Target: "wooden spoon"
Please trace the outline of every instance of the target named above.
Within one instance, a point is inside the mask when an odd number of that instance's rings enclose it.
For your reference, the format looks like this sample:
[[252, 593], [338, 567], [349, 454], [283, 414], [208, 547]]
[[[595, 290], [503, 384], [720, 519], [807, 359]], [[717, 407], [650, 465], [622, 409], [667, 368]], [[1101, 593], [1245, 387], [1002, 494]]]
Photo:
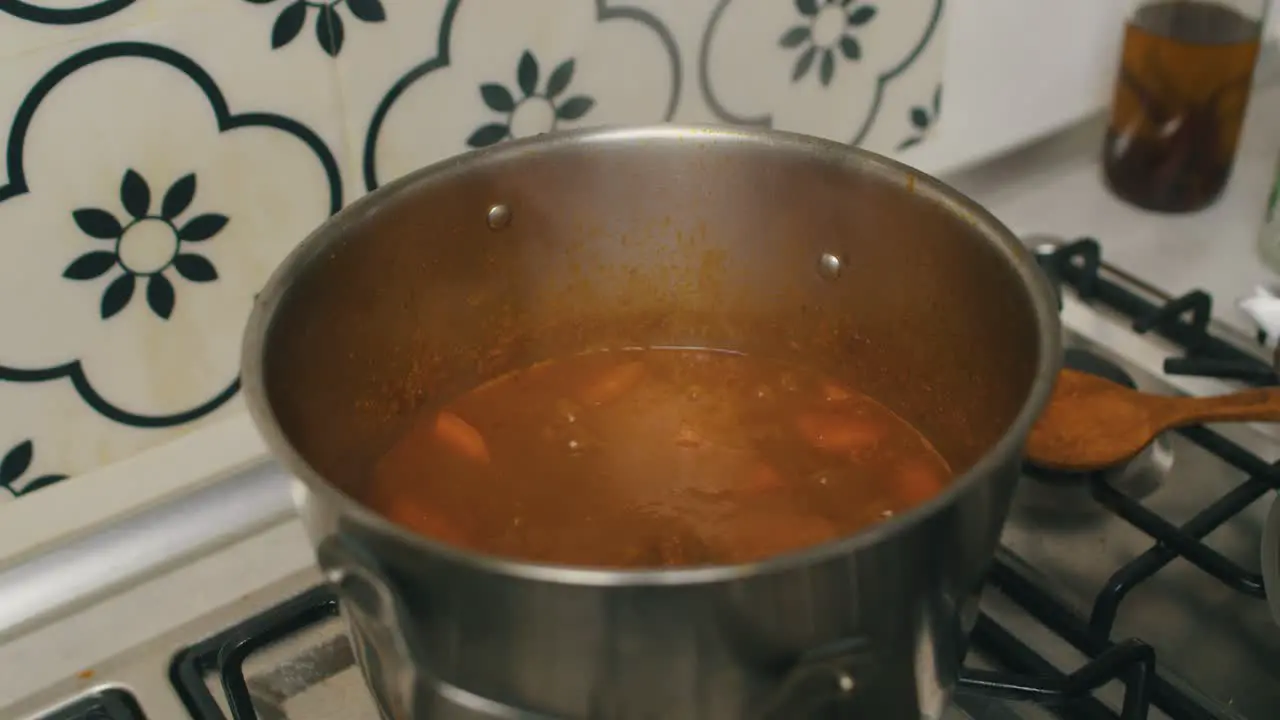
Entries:
[[1213, 422], [1280, 421], [1280, 388], [1253, 389], [1231, 394], [1211, 397], [1162, 396], [1142, 393], [1089, 373], [1064, 368], [1060, 374], [1049, 405], [1032, 429], [1025, 449], [1028, 461], [1047, 469], [1069, 471], [1100, 470], [1126, 461], [1137, 455], [1163, 431], [1184, 426]]

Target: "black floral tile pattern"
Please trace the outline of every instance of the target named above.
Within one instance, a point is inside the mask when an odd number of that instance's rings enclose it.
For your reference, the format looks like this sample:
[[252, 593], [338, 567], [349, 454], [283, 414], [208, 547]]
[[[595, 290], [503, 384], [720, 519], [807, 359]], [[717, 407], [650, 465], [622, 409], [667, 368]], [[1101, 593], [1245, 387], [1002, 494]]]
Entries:
[[124, 224], [109, 211], [97, 208], [83, 208], [72, 212], [77, 226], [90, 238], [109, 241], [113, 244], [111, 250], [90, 250], [74, 260], [63, 273], [64, 278], [81, 281], [94, 280], [113, 270], [119, 270], [119, 275], [106, 286], [101, 299], [101, 317], [106, 320], [117, 314], [131, 301], [138, 281], [146, 281], [146, 302], [157, 317], [168, 320], [174, 308], [175, 288], [164, 272], [171, 269], [188, 281], [202, 283], [218, 279], [217, 270], [205, 256], [186, 250], [186, 245], [206, 241], [221, 231], [228, 221], [227, 216], [216, 213], [199, 214], [183, 222], [177, 221], [194, 199], [197, 178], [193, 173], [181, 177], [166, 191], [157, 215], [151, 213], [151, 190], [145, 179], [131, 168], [125, 173], [120, 190], [120, 202], [130, 217]]
[[820, 58], [818, 75], [823, 86], [829, 86], [835, 74], [837, 51], [846, 61], [855, 62], [862, 58], [861, 46], [855, 33], [874, 19], [878, 11], [875, 5], [854, 0], [826, 0], [819, 6], [819, 0], [797, 0], [796, 6], [804, 22], [787, 30], [779, 40], [781, 47], [790, 49], [803, 48], [796, 60], [791, 76], [793, 82], [801, 81], [813, 66], [816, 58]]
[[[314, 25], [314, 35], [319, 47], [330, 56], [338, 56], [343, 46], [346, 30], [343, 7], [349, 16], [364, 23], [380, 23], [385, 21], [387, 16], [382, 0], [287, 0], [277, 15], [271, 30], [271, 48], [278, 49], [290, 44], [298, 37], [310, 18]], [[274, 4], [279, 0], [242, 0], [249, 3], [260, 5]]]
[[[575, 126], [618, 122], [649, 123], [671, 120], [676, 113], [684, 79], [679, 46], [667, 25], [653, 13], [611, 0], [585, 0], [545, 5], [512, 1], [504, 18], [491, 19], [494, 6], [446, 0], [438, 21], [433, 53], [397, 76], [373, 103], [368, 116], [358, 117], [365, 130], [362, 158], [365, 189], [375, 189], [388, 177], [468, 149], [490, 146], [502, 141]], [[433, 134], [434, 115], [413, 117], [408, 109], [428, 95], [448, 120], [449, 133], [457, 133], [452, 123], [460, 115], [467, 115], [465, 133], [443, 137]], [[388, 132], [396, 136], [412, 127], [417, 141], [408, 153], [396, 152], [380, 158]], [[476, 61], [482, 48], [486, 57], [510, 57], [515, 80], [494, 76], [490, 63]], [[551, 38], [536, 28], [549, 20], [553, 8], [555, 22], [578, 29], [572, 38]], [[645, 89], [629, 90], [633, 74], [641, 71], [661, 81], [634, 85]], [[605, 36], [617, 43], [595, 43]], [[501, 23], [501, 31], [494, 31], [494, 21]], [[627, 93], [645, 93], [643, 99]], [[396, 168], [378, 168], [380, 162]]]
[[[878, 123], [887, 129], [876, 134], [882, 151], [892, 151], [899, 138], [883, 136], [889, 127], [901, 128], [901, 120], [893, 116], [879, 122], [888, 86], [909, 77], [919, 61], [935, 46], [946, 0], [898, 0], [892, 3], [868, 0], [717, 0], [703, 34], [698, 57], [699, 87], [708, 106], [720, 121], [732, 124], [807, 132], [863, 146]], [[741, 75], [755, 72], [761, 79], [753, 85], [742, 84]], [[821, 117], [822, 131], [815, 131], [805, 123]], [[759, 51], [743, 49], [746, 42]], [[847, 124], [847, 129], [836, 129], [837, 124]], [[776, 30], [764, 29], [776, 22]]]
[[28, 475], [34, 458], [34, 443], [29, 439], [21, 442], [9, 449], [0, 460], [0, 487], [12, 497], [16, 498], [33, 492], [66, 479], [66, 475], [58, 474]]
[[[205, 207], [198, 186], [209, 179], [191, 172], [161, 183], [162, 194], [139, 171], [126, 169], [117, 188], [93, 206], [66, 209], [85, 243], [64, 267], [56, 281], [103, 284], [96, 313], [104, 324], [124, 321], [122, 314], [142, 294], [151, 317], [170, 322], [183, 307], [180, 295], [194, 286], [216, 284], [222, 275], [200, 247], [215, 242], [235, 224], [235, 214], [222, 207]], [[211, 118], [212, 137], [229, 136], [243, 129], [275, 133], [307, 150], [328, 182], [323, 203], [330, 214], [342, 207], [342, 184], [335, 155], [308, 126], [285, 116], [263, 112], [233, 113], [216, 82], [199, 64], [177, 50], [149, 42], [111, 42], [84, 49], [57, 63], [34, 84], [14, 114], [5, 155], [8, 183], [0, 187], [0, 224], [9, 205], [35, 194], [57, 192], [58, 188], [47, 184], [35, 190], [27, 181], [27, 137], [46, 114], [38, 112], [47, 98], [71, 78], [114, 63], [154, 63], [197, 87]], [[190, 423], [218, 409], [239, 392], [237, 368], [231, 366], [219, 389], [191, 407], [161, 412], [147, 411], [141, 400], [102, 390], [98, 379], [110, 375], [110, 368], [87, 369], [83, 357], [70, 356], [39, 364], [18, 358], [41, 355], [11, 344], [0, 345], [0, 383], [69, 383], [86, 405], [113, 423], [140, 428], [164, 428]], [[153, 132], [164, 132], [165, 114], [137, 113], [137, 122], [160, 124]], [[236, 176], [213, 178], [224, 187], [234, 186]], [[129, 343], [133, 334], [111, 335]], [[284, 171], [264, 164], [262, 170]]]
[[513, 136], [513, 130], [518, 130], [523, 135], [554, 131], [561, 120], [578, 120], [585, 116], [595, 104], [595, 100], [586, 95], [576, 95], [560, 99], [572, 82], [575, 64], [573, 59], [568, 59], [556, 66], [549, 76], [544, 90], [539, 92], [540, 69], [537, 59], [527, 49], [521, 56], [516, 72], [518, 96], [502, 84], [495, 82], [481, 84], [479, 90], [484, 103], [488, 108], [504, 116], [502, 121], [482, 125], [466, 140], [469, 146], [478, 148], [490, 145]]
[[933, 94], [929, 105], [913, 105], [909, 112], [909, 121], [914, 133], [898, 144], [896, 149], [900, 151], [908, 149], [917, 145], [925, 139], [930, 129], [936, 125], [941, 113], [942, 86], [938, 85]]

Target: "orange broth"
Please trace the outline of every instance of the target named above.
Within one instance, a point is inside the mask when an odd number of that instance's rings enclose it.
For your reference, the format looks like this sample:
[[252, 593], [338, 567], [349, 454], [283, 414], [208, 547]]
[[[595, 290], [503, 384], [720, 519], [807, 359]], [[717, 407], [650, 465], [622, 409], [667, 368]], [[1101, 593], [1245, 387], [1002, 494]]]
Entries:
[[644, 568], [752, 562], [848, 535], [923, 502], [943, 490], [952, 476], [947, 464], [922, 434], [875, 400], [834, 379], [802, 367], [729, 352], [689, 349], [644, 349], [595, 352], [549, 361], [499, 377], [447, 404], [418, 413], [378, 463], [361, 500], [394, 521], [423, 535], [483, 553], [526, 561], [577, 566]]

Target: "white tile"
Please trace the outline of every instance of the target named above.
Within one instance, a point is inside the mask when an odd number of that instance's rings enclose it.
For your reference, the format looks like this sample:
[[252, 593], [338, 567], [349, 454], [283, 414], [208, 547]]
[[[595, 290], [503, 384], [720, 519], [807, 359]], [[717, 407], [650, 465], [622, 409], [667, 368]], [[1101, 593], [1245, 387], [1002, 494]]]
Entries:
[[6, 184], [0, 192], [0, 338], [0, 453], [26, 439], [34, 439], [40, 472], [79, 473], [128, 456], [218, 414], [239, 411], [234, 396], [241, 332], [254, 295], [285, 253], [341, 204], [342, 130], [331, 57], [297, 48], [270, 49], [270, 22], [248, 3], [233, 3], [101, 37], [46, 48], [0, 62], [0, 134], [6, 149]]
[[[788, 30], [820, 20], [803, 15], [796, 0], [633, 0], [632, 5], [655, 16], [670, 31], [681, 55], [681, 98], [675, 121], [694, 124], [736, 122], [811, 133], [845, 142], [859, 139], [862, 146], [892, 154], [908, 139], [919, 141], [931, 135], [937, 120], [931, 103], [943, 76], [946, 43], [944, 6], [935, 0], [901, 0], [891, 3], [862, 0], [842, 8], [847, 19], [860, 5], [875, 6], [877, 14], [861, 26], [844, 27], [858, 41], [862, 56], [856, 63], [836, 54], [831, 84], [821, 85], [818, 55], [801, 82], [791, 82], [796, 60], [805, 47], [785, 48], [780, 41]], [[900, 64], [905, 66], [882, 83], [881, 102], [873, 104], [878, 77]], [[918, 106], [927, 112], [928, 125], [922, 130], [912, 122], [912, 111]], [[826, 7], [821, 0], [814, 7]]]
[[[774, 0], [639, 0], [629, 1], [560, 0], [518, 4], [501, 0], [381, 0], [387, 13], [384, 28], [350, 39], [337, 62], [355, 160], [360, 163], [366, 188], [494, 139], [581, 125], [654, 122], [725, 123], [776, 127], [858, 144], [883, 152], [895, 152], [906, 140], [922, 141], [934, 125], [933, 99], [942, 79], [943, 0], [801, 0], [790, 2]], [[575, 62], [571, 82], [556, 98], [557, 103], [576, 95], [591, 99], [590, 109], [577, 119], [559, 119], [541, 96], [554, 69], [569, 58]], [[538, 73], [527, 103], [518, 70], [526, 50], [536, 63]], [[480, 89], [491, 86], [487, 101]]]
[[[56, 482], [77, 482], [82, 473], [112, 464], [162, 443], [167, 443], [206, 423], [197, 422], [165, 428], [123, 430], [88, 404], [69, 382], [54, 381], [40, 384], [0, 382], [0, 408], [22, 412], [21, 417], [0, 424], [0, 504], [22, 499]], [[57, 517], [46, 517], [42, 523], [56, 524], [57, 520], [80, 510], [64, 503], [50, 509]], [[242, 402], [236, 397], [215, 415], [242, 411]], [[114, 492], [131, 491], [134, 484], [119, 483]], [[0, 556], [10, 548], [0, 546]], [[79, 498], [78, 493], [65, 498]]]
[[703, 97], [718, 120], [800, 132], [854, 144], [890, 154], [907, 138], [919, 135], [922, 129], [911, 124], [911, 107], [932, 108], [932, 97], [941, 81], [945, 0], [798, 0], [789, 3], [772, 0], [721, 0], [709, 21], [697, 59]]
[[[373, 187], [433, 161], [503, 138], [587, 125], [660, 122], [670, 118], [678, 106], [679, 61], [669, 30], [653, 14], [632, 8], [621, 12], [610, 4], [588, 0], [544, 0], [536, 3], [505, 0], [432, 1], [418, 0], [384, 0], [387, 19], [380, 31], [351, 37], [337, 61], [347, 117], [366, 187]], [[480, 91], [484, 85], [492, 85], [488, 102]]]
[[944, 42], [932, 41], [925, 45], [917, 58], [891, 81], [885, 83], [874, 121], [869, 127], [861, 146], [895, 156], [932, 139], [942, 118], [943, 107], [946, 103], [943, 68]]

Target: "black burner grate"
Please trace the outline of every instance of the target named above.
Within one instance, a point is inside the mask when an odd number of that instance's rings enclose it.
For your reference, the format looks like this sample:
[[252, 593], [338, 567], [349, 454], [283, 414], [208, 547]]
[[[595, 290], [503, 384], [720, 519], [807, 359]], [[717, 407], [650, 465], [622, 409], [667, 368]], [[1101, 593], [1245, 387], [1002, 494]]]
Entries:
[[[995, 560], [989, 578], [990, 584], [1091, 660], [1074, 672], [1066, 675], [988, 616], [980, 614], [972, 638], [972, 646], [1000, 666], [1002, 671], [967, 670], [958, 691], [1042, 704], [1065, 720], [1144, 720], [1153, 705], [1175, 720], [1215, 720], [1213, 712], [1157, 675], [1154, 650], [1138, 640], [1114, 640], [1111, 635], [1118, 609], [1130, 591], [1180, 556], [1237, 591], [1260, 598], [1265, 596], [1261, 579], [1203, 543], [1203, 538], [1280, 484], [1280, 470], [1224, 437], [1202, 426], [1179, 431], [1188, 439], [1248, 475], [1248, 479], [1178, 527], [1112, 486], [1100, 473], [1088, 479], [1095, 501], [1152, 538], [1151, 548], [1117, 570], [1094, 602], [1090, 616], [1081, 616], [1002, 561]], [[1165, 372], [1242, 380], [1257, 385], [1280, 385], [1280, 379], [1269, 365], [1210, 333], [1211, 297], [1199, 290], [1171, 300], [1131, 277], [1116, 283], [1102, 270], [1100, 246], [1093, 239], [1081, 239], [1040, 256], [1042, 266], [1054, 281], [1072, 287], [1082, 299], [1131, 318], [1136, 333], [1155, 332], [1183, 349], [1183, 355], [1165, 360]], [[327, 588], [315, 588], [176, 655], [171, 670], [171, 680], [196, 720], [227, 720], [204, 681], [206, 674], [218, 673], [234, 720], [257, 720], [241, 667], [252, 651], [331, 617], [337, 612], [337, 600]], [[1125, 683], [1125, 695], [1119, 716], [1094, 697], [1094, 691], [1115, 679]]]
[[39, 720], [146, 720], [146, 716], [132, 694], [122, 688], [106, 688], [81, 697], [69, 704], [42, 716]]
[[[1257, 357], [1211, 335], [1212, 299], [1205, 291], [1196, 290], [1170, 300], [1159, 291], [1127, 275], [1123, 285], [1108, 279], [1102, 269], [1100, 245], [1093, 238], [1084, 238], [1064, 245], [1049, 253], [1040, 255], [1041, 265], [1053, 280], [1072, 286], [1082, 300], [1108, 307], [1131, 319], [1133, 331], [1140, 333], [1153, 332], [1183, 348], [1183, 356], [1167, 358], [1164, 365], [1165, 372], [1174, 374], [1242, 380], [1257, 385], [1277, 385], [1280, 379], [1273, 368]], [[1144, 291], [1141, 295], [1125, 285]]]
[[228, 720], [226, 715], [206, 684], [205, 677], [215, 672], [220, 679], [227, 704], [234, 720], [258, 720], [243, 670], [243, 664], [250, 654], [282, 639], [301, 632], [337, 615], [338, 611], [337, 598], [327, 586], [319, 586], [306, 591], [243, 622], [176, 653], [170, 668], [170, 680], [191, 716], [197, 720]]

